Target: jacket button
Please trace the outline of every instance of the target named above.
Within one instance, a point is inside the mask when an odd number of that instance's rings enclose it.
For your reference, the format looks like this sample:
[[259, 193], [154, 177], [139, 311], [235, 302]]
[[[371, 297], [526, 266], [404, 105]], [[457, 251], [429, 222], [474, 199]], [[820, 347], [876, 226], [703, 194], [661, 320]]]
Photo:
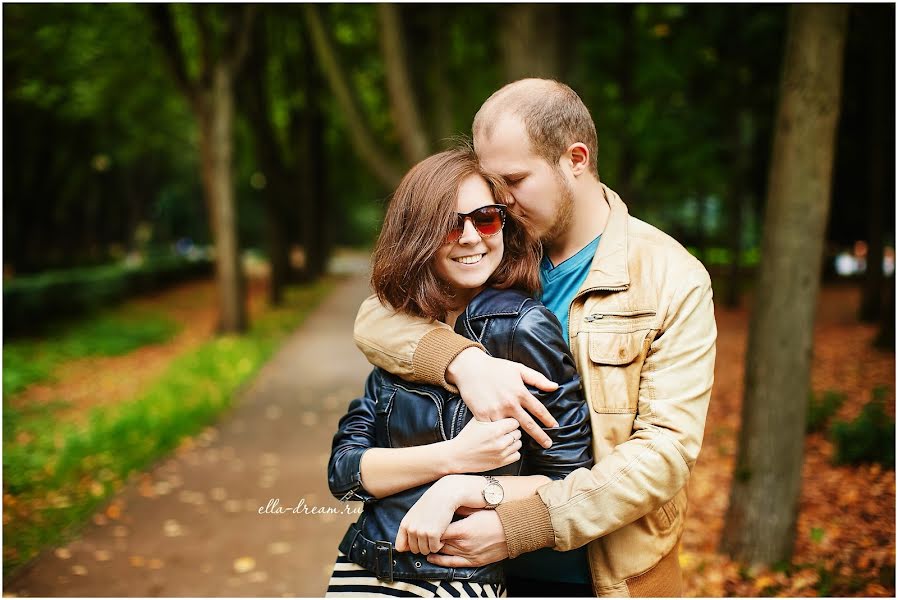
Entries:
[[366, 554], [366, 549], [363, 549], [361, 553], [364, 557]]
[[622, 347], [621, 346], [618, 353], [621, 358], [625, 358], [624, 357], [626, 353], [625, 349]]
[[395, 560], [392, 561], [393, 566], [396, 566], [397, 565], [397, 561]]
[[415, 563], [415, 567], [418, 568], [422, 567], [421, 566], [421, 562], [420, 561], [416, 561]]

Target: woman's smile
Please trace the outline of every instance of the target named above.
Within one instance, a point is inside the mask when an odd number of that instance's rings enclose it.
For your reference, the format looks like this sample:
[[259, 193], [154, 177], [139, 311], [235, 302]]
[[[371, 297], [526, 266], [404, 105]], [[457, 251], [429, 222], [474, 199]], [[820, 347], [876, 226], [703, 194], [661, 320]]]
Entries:
[[479, 263], [486, 253], [478, 253], [478, 254], [456, 257], [451, 259], [462, 264], [466, 265], [470, 265]]

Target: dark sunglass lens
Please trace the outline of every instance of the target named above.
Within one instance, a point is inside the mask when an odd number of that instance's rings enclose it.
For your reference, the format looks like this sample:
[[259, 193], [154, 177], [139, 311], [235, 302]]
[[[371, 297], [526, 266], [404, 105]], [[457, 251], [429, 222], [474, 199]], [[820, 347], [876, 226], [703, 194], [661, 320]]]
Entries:
[[484, 207], [471, 216], [477, 230], [484, 235], [494, 235], [501, 229], [503, 224], [502, 219], [502, 215], [500, 209], [489, 207]]
[[447, 243], [451, 243], [457, 241], [461, 236], [464, 230], [460, 227], [457, 226], [451, 229], [447, 235], [446, 240]]

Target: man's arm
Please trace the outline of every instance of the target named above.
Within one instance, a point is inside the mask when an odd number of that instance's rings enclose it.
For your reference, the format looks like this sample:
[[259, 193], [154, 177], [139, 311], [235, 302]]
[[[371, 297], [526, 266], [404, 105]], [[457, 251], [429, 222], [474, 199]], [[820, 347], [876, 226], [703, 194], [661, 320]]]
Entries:
[[700, 449], [713, 377], [716, 335], [710, 279], [702, 268], [685, 277], [669, 308], [662, 334], [654, 342], [642, 370], [637, 415], [631, 436], [589, 469], [578, 469], [562, 480], [545, 485], [529, 498], [502, 504], [494, 511], [478, 513], [451, 524], [443, 537], [441, 554], [427, 557], [430, 563], [450, 567], [480, 566], [544, 547], [552, 547], [564, 551], [579, 547], [638, 519], [666, 502], [685, 486]]
[[[553, 482], [539, 489], [538, 494], [528, 499], [500, 506], [497, 511], [506, 535], [511, 557], [542, 547], [552, 547], [564, 551], [579, 547], [636, 520], [670, 500], [687, 482], [700, 450], [713, 378], [716, 334], [710, 278], [702, 268], [687, 276], [673, 299], [661, 334], [656, 339], [642, 369], [637, 414], [631, 436], [589, 470], [576, 470], [563, 480]], [[540, 539], [533, 538], [532, 531], [544, 531]]]
[[354, 328], [355, 343], [370, 363], [408, 381], [439, 385], [454, 393], [458, 392], [457, 388], [446, 380], [446, 369], [459, 353], [468, 348], [484, 349], [480, 344], [457, 334], [446, 324], [438, 321], [401, 314], [382, 304], [375, 294], [363, 301], [357, 315]]
[[372, 364], [409, 381], [440, 385], [454, 393], [459, 393], [476, 419], [483, 421], [494, 421], [504, 418], [516, 418], [523, 430], [545, 447], [551, 446], [551, 440], [528, 413], [532, 414], [547, 427], [558, 427], [557, 423], [547, 409], [526, 389], [527, 384], [549, 393], [558, 387], [542, 374], [523, 365], [487, 355], [480, 344], [457, 334], [447, 325], [438, 321], [401, 314], [382, 304], [374, 294], [362, 303], [355, 322], [354, 337], [356, 344]]

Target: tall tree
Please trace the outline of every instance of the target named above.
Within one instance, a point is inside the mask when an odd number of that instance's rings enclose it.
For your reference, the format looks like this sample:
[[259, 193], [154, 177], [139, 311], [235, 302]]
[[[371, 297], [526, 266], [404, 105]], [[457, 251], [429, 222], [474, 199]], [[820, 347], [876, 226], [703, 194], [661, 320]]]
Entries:
[[289, 155], [282, 146], [275, 127], [270, 118], [272, 114], [268, 81], [268, 64], [271, 44], [274, 38], [267, 28], [269, 18], [257, 18], [246, 62], [246, 79], [238, 91], [243, 109], [252, 129], [255, 155], [264, 176], [265, 183], [261, 192], [265, 214], [265, 236], [270, 264], [269, 287], [269, 303], [274, 306], [282, 304], [283, 292], [289, 276], [289, 201], [296, 186], [295, 172], [288, 167]]
[[793, 547], [800, 485], [815, 310], [818, 295], [824, 233], [829, 209], [836, 126], [839, 113], [847, 7], [838, 5], [795, 5], [791, 8], [767, 195], [760, 271], [749, 336], [739, 449], [722, 544], [724, 550], [739, 561], [772, 563], [790, 558]]
[[304, 15], [309, 31], [312, 45], [318, 62], [334, 97], [346, 120], [350, 143], [359, 158], [386, 188], [393, 189], [398, 183], [402, 175], [402, 166], [385, 151], [374, 135], [354, 92], [330, 35], [317, 6], [312, 4], [303, 5]]
[[885, 214], [886, 203], [894, 200], [893, 189], [887, 179], [893, 179], [894, 171], [889, 174], [889, 166], [895, 163], [890, 149], [894, 149], [894, 93], [893, 76], [895, 68], [894, 59], [894, 7], [880, 6], [867, 6], [864, 10], [855, 12], [860, 30], [866, 34], [864, 41], [868, 48], [870, 74], [863, 80], [870, 88], [866, 95], [869, 138], [869, 194], [867, 200], [867, 233], [868, 249], [859, 318], [867, 322], [876, 322], [880, 317], [887, 287], [894, 284], [884, 276], [882, 267], [883, 261], [886, 223]]
[[388, 3], [380, 3], [378, 7], [381, 46], [383, 55], [392, 116], [406, 162], [413, 164], [425, 158], [429, 151], [429, 144], [416, 101], [415, 88], [412, 84], [406, 59], [404, 35], [399, 6]]
[[505, 69], [505, 77], [508, 82], [527, 77], [561, 78], [561, 29], [560, 6], [553, 4], [513, 4], [505, 7], [500, 19], [501, 24], [499, 34]]
[[233, 175], [233, 145], [235, 81], [248, 51], [250, 31], [256, 10], [256, 6], [214, 8], [210, 5], [197, 4], [191, 6], [197, 38], [197, 76], [191, 76], [191, 61], [186, 55], [175, 22], [172, 5], [154, 5], [148, 9], [156, 28], [157, 36], [176, 84], [187, 99], [198, 123], [201, 172], [205, 199], [216, 251], [216, 274], [220, 311], [218, 328], [220, 332], [242, 332], [247, 326], [245, 288], [240, 266], [239, 245], [237, 235]]

